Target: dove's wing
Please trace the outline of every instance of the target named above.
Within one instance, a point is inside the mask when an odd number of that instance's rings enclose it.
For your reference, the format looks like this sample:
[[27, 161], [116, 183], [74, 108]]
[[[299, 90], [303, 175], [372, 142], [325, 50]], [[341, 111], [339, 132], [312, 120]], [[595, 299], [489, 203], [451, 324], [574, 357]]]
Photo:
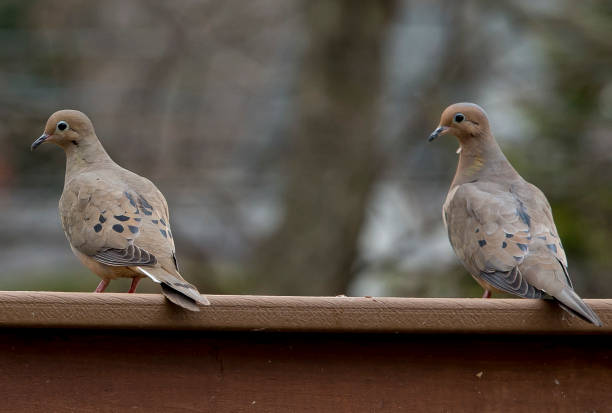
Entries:
[[137, 265], [155, 265], [158, 258], [170, 257], [174, 251], [174, 245], [165, 227], [160, 224], [160, 218], [144, 197], [124, 185], [119, 185], [104, 174], [90, 172], [83, 174], [67, 184], [60, 202], [60, 213], [64, 230], [71, 244], [74, 248], [104, 264], [114, 266]]
[[[107, 170], [83, 173], [66, 184], [60, 203], [60, 212], [63, 227], [73, 248], [104, 265], [130, 267], [135, 271], [169, 287], [192, 300], [207, 304], [207, 300], [198, 293], [197, 289], [183, 279], [178, 270], [172, 233], [170, 228], [167, 204], [163, 196], [151, 182], [121, 168], [121, 170]], [[172, 302], [178, 300], [173, 296]]]
[[538, 298], [542, 296], [542, 291], [528, 282], [519, 270], [519, 266], [529, 253], [529, 245], [532, 238], [529, 226], [520, 204], [512, 195], [493, 184], [482, 184], [477, 182], [456, 186], [449, 194], [444, 206], [444, 217], [451, 244], [457, 255], [472, 275], [485, 281], [496, 288], [525, 298]]
[[460, 259], [473, 276], [500, 290], [526, 298], [540, 298], [545, 294], [551, 295], [576, 314], [596, 324], [601, 323], [589, 307], [574, 293], [567, 269], [567, 261], [552, 218], [550, 207], [543, 194], [532, 185], [522, 182], [507, 186], [490, 182], [475, 182], [459, 185], [450, 191], [444, 206], [444, 218], [448, 231], [451, 244]]

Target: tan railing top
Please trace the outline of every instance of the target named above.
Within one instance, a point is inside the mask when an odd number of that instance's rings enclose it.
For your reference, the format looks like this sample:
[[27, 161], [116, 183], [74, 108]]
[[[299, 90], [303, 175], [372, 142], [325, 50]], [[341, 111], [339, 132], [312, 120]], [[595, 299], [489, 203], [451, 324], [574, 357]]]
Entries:
[[104, 328], [183, 330], [286, 331], [313, 332], [430, 333], [479, 333], [612, 334], [612, 300], [594, 299], [585, 301], [598, 313], [605, 326], [598, 328], [566, 313], [552, 301], [513, 299], [381, 298], [377, 297], [293, 297], [277, 296], [209, 296], [212, 306], [202, 308], [199, 313], [184, 311], [168, 303], [160, 294], [142, 294], [31, 292], [0, 292], [0, 327]]

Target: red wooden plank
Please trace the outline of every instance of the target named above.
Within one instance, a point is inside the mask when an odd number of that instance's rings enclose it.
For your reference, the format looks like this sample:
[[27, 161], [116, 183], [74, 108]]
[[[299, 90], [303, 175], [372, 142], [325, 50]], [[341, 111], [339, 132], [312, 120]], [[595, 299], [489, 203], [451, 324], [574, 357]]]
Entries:
[[3, 411], [20, 412], [104, 411], [195, 412], [439, 412], [473, 411], [606, 412], [612, 405], [612, 336], [478, 335], [463, 334], [446, 335], [253, 333], [109, 330], [1, 329], [0, 334], [0, 384]]

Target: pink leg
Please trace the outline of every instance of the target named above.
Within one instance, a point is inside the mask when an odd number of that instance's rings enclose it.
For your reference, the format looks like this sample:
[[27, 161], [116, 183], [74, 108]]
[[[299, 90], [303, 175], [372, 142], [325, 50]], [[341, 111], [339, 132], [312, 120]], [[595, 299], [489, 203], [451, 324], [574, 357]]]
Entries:
[[134, 293], [136, 289], [137, 285], [139, 282], [141, 278], [139, 277], [134, 277], [133, 279], [132, 277], [132, 282], [129, 290], [128, 293]]
[[487, 289], [485, 289], [483, 294], [482, 298], [490, 298], [491, 296], [491, 291]]
[[108, 279], [102, 279], [102, 280], [99, 284], [94, 292], [97, 293], [101, 293], [106, 289], [110, 282], [110, 280]]

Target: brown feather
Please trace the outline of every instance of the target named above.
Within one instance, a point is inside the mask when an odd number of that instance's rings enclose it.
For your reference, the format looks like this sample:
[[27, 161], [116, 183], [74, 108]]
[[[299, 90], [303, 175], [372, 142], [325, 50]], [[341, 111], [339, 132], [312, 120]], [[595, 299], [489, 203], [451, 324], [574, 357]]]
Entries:
[[[146, 275], [162, 284], [162, 292], [173, 302], [193, 310], [195, 303], [208, 304], [208, 300], [200, 295], [194, 286], [186, 282], [178, 272], [173, 237], [171, 230], [167, 203], [163, 195], [149, 180], [119, 166], [109, 157], [99, 141], [90, 120], [83, 113], [72, 110], [64, 110], [55, 113], [48, 119], [43, 140], [37, 140], [36, 146], [43, 142], [52, 142], [63, 148], [67, 158], [65, 183], [59, 206], [62, 225], [74, 253], [86, 266], [102, 278], [107, 280], [119, 277], [142, 277]], [[66, 123], [60, 131], [59, 122]], [[168, 288], [178, 292], [172, 294]]]
[[559, 301], [563, 307], [596, 325], [601, 325], [601, 321], [573, 290], [567, 267], [567, 260], [553, 218], [550, 206], [544, 195], [538, 188], [524, 180], [508, 162], [490, 131], [487, 116], [481, 108], [473, 104], [455, 104], [446, 109], [442, 115], [441, 122], [432, 139], [441, 134], [452, 133], [459, 139], [461, 147], [458, 167], [443, 207], [443, 218], [454, 251], [471, 275], [486, 289], [495, 289], [528, 298], [538, 298], [549, 295]]

